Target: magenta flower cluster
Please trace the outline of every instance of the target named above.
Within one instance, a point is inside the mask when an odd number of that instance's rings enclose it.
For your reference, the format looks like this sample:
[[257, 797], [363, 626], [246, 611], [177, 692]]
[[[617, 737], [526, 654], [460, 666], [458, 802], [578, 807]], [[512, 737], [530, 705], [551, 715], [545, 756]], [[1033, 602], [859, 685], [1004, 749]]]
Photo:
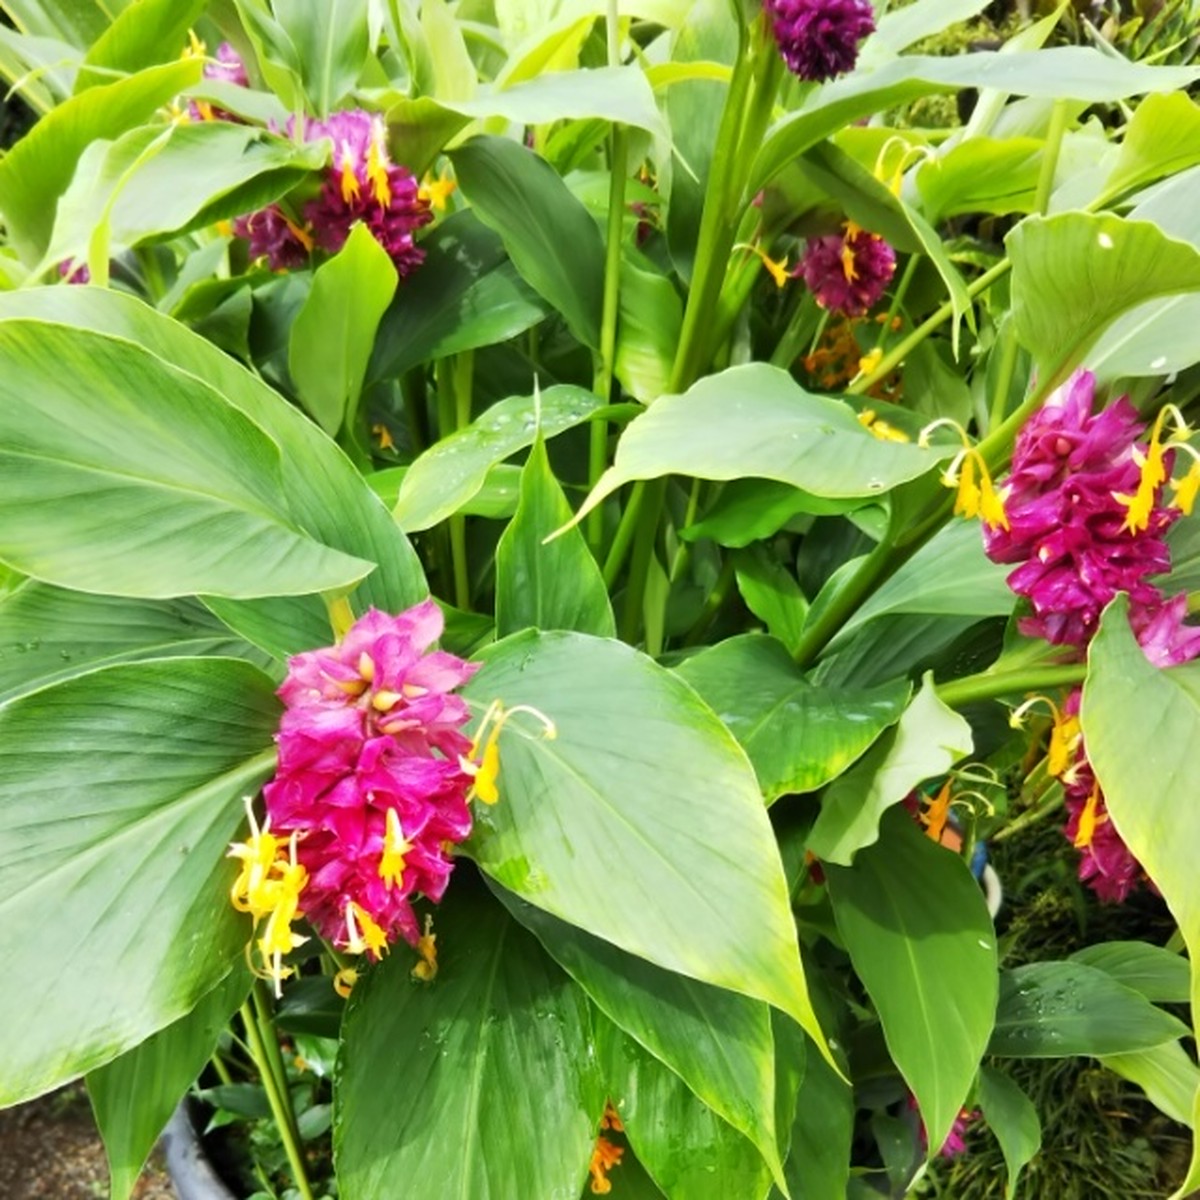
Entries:
[[840, 234], [809, 239], [805, 252], [796, 269], [823, 308], [852, 317], [864, 315], [880, 300], [895, 271], [896, 259], [894, 249], [881, 238], [848, 222], [846, 230]]
[[336, 646], [294, 656], [279, 694], [287, 707], [278, 733], [279, 769], [263, 792], [272, 832], [280, 838], [296, 833], [297, 859], [309, 875], [300, 900], [303, 915], [323, 936], [340, 946], [353, 948], [365, 914], [390, 942], [398, 936], [416, 946], [421, 935], [411, 902], [417, 892], [436, 902], [444, 893], [454, 864], [448, 848], [466, 838], [473, 824], [467, 801], [474, 777], [463, 768], [472, 743], [460, 731], [469, 718], [466, 702], [451, 691], [466, 682], [478, 668], [449, 653], [428, 650], [443, 630], [442, 614], [432, 599], [393, 617], [371, 608]]
[[[1150, 446], [1145, 440], [1146, 428], [1126, 396], [1096, 412], [1094, 377], [1079, 371], [1026, 424], [1017, 439], [1004, 500], [1009, 528], [984, 527], [985, 550], [992, 561], [1017, 565], [1007, 578], [1012, 590], [1028, 600], [1032, 613], [1018, 621], [1021, 632], [1085, 653], [1105, 606], [1121, 591], [1129, 594], [1131, 626], [1147, 658], [1157, 666], [1173, 666], [1200, 656], [1200, 629], [1186, 624], [1187, 596], [1167, 599], [1151, 579], [1170, 570], [1170, 554], [1163, 535], [1182, 513], [1164, 503], [1161, 482], [1146, 497], [1145, 522], [1131, 520], [1131, 498], [1138, 495]], [[1081, 735], [1076, 736], [1062, 778], [1068, 815], [1065, 833], [1081, 853], [1080, 875], [1103, 900], [1124, 901], [1143, 873], [1110, 819]], [[1077, 720], [1081, 693], [1076, 689], [1066, 703], [1060, 722]]]
[[[425, 252], [415, 244], [415, 233], [432, 220], [430, 205], [421, 195], [418, 180], [404, 167], [392, 163], [387, 148], [387, 128], [381, 115], [356, 109], [335, 113], [325, 120], [303, 118], [299, 132], [306, 142], [328, 141], [331, 149], [331, 162], [324, 176], [319, 194], [303, 207], [303, 224], [296, 222], [276, 204], [237, 220], [234, 231], [249, 241], [251, 257], [265, 257], [272, 269], [281, 270], [304, 264], [314, 244], [333, 254], [343, 246], [353, 225], [362, 220], [390, 257], [403, 278], [421, 264]], [[287, 134], [295, 136], [295, 119], [289, 120]]]
[[776, 42], [789, 69], [800, 78], [809, 81], [824, 81], [851, 70], [857, 59], [859, 42], [875, 29], [872, 5], [866, 0], [765, 0], [764, 10], [771, 19]]

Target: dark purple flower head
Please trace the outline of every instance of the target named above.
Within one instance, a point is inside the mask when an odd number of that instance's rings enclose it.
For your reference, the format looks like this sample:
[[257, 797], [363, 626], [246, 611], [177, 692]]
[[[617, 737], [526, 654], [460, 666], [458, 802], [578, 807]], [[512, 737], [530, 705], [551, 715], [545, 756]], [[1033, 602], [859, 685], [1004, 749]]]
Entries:
[[824, 309], [840, 312], [850, 317], [863, 315], [879, 301], [895, 270], [895, 252], [885, 240], [860, 228], [852, 222], [847, 222], [845, 233], [810, 239], [796, 270]]
[[308, 233], [287, 217], [277, 204], [236, 219], [233, 223], [234, 233], [249, 243], [249, 255], [251, 259], [266, 258], [270, 269], [280, 271], [302, 267], [307, 263], [312, 246], [312, 240]]
[[1022, 632], [1059, 644], [1084, 647], [1095, 631], [1101, 611], [1121, 591], [1128, 592], [1135, 606], [1157, 605], [1162, 595], [1147, 580], [1170, 569], [1170, 557], [1163, 535], [1180, 513], [1156, 501], [1150, 510], [1145, 528], [1134, 531], [1128, 527], [1128, 507], [1120, 497], [1137, 492], [1142, 471], [1133, 451], [1145, 429], [1126, 397], [1095, 414], [1093, 376], [1082, 371], [1049, 398], [1044, 407], [1029, 420], [1017, 439], [1004, 502], [1010, 528], [987, 528], [984, 533], [986, 554], [995, 562], [1020, 564], [1007, 578], [1012, 590], [1030, 601], [1034, 615], [1019, 622]]
[[805, 81], [823, 81], [852, 70], [857, 59], [859, 42], [875, 29], [873, 10], [868, 0], [765, 0], [764, 9], [772, 19], [774, 34], [781, 53], [790, 70]]

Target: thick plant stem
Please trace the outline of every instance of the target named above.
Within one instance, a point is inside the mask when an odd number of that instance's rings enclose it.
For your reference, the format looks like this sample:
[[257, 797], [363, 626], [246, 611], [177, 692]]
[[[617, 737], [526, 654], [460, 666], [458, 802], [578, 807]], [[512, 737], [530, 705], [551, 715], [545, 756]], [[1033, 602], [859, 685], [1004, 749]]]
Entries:
[[[445, 438], [470, 422], [473, 375], [473, 353], [465, 352], [455, 359], [439, 361], [435, 370], [436, 375], [439, 424], [439, 438]], [[470, 611], [470, 587], [466, 548], [465, 517], [456, 513], [447, 519], [454, 601], [456, 606], [464, 611]]]
[[603, 567], [603, 575], [607, 588], [611, 591], [623, 566], [636, 530], [646, 483], [637, 481], [631, 491]]
[[976, 702], [1013, 694], [1042, 691], [1051, 688], [1074, 685], [1083, 682], [1087, 672], [1086, 662], [1035, 667], [1030, 667], [991, 673], [985, 672], [936, 685], [936, 694], [948, 707], [959, 707]]
[[[259, 1072], [271, 1112], [282, 1141], [295, 1184], [303, 1200], [313, 1200], [313, 1193], [307, 1175], [281, 1059], [269, 1015], [261, 1025], [258, 1016], [248, 1001], [241, 1006], [240, 1013], [247, 1037], [247, 1044]], [[255, 1009], [262, 1003], [258, 991], [262, 985], [257, 980], [253, 996]], [[273, 1046], [278, 1065], [273, 1061], [267, 1043]]]
[[660, 478], [646, 483], [637, 512], [637, 522], [620, 630], [621, 637], [632, 644], [635, 640], [641, 625], [645, 591], [662, 509], [665, 500], [668, 479]]
[[1046, 214], [1051, 196], [1063, 139], [1065, 133], [1068, 117], [1066, 102], [1058, 99], [1052, 109], [1035, 197], [1035, 209], [1039, 214]]

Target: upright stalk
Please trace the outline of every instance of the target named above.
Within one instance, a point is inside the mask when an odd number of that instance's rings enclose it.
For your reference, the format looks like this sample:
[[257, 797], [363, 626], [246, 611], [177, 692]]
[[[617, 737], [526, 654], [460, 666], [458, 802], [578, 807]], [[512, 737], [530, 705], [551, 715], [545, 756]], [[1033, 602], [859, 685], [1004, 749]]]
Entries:
[[[467, 350], [454, 358], [439, 361], [435, 369], [440, 438], [445, 438], [470, 422], [473, 381], [473, 353]], [[447, 524], [454, 602], [457, 607], [465, 611], [470, 610], [470, 586], [466, 547], [465, 516], [454, 514], [448, 518]]]

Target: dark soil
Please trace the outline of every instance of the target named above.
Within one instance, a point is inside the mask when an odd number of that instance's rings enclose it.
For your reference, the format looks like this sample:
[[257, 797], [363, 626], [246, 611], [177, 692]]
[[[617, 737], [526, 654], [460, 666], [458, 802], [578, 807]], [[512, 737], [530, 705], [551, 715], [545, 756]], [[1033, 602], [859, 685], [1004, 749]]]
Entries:
[[[0, 1199], [5, 1200], [104, 1200], [109, 1195], [107, 1162], [83, 1087], [77, 1084], [18, 1107], [0, 1112]], [[163, 1167], [152, 1157], [134, 1190], [132, 1200], [176, 1200], [176, 1193]]]

